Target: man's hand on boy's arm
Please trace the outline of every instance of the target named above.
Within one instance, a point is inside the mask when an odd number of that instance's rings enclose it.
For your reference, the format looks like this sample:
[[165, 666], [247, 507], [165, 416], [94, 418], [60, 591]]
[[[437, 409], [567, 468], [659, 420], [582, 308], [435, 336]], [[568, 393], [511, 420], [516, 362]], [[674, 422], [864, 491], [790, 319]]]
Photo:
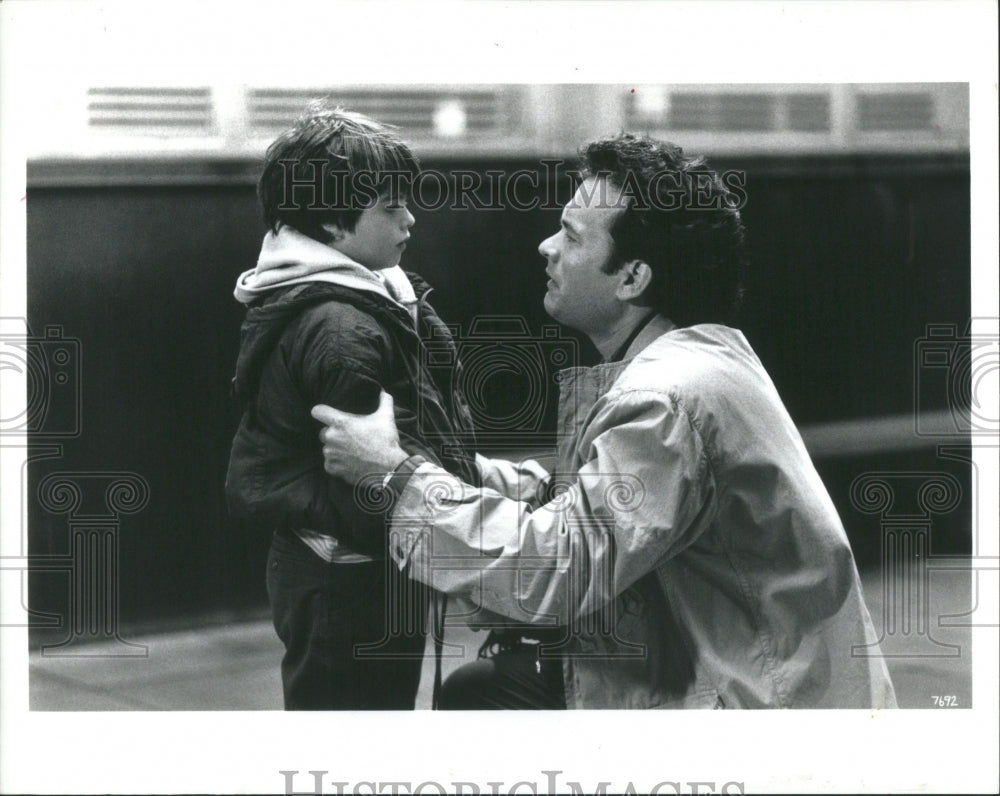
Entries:
[[327, 472], [355, 485], [366, 476], [391, 472], [409, 457], [401, 447], [393, 413], [393, 399], [388, 393], [381, 391], [378, 409], [371, 415], [357, 415], [343, 412], [325, 405], [314, 406], [311, 412], [313, 418], [325, 425], [319, 436], [323, 444], [324, 466]]

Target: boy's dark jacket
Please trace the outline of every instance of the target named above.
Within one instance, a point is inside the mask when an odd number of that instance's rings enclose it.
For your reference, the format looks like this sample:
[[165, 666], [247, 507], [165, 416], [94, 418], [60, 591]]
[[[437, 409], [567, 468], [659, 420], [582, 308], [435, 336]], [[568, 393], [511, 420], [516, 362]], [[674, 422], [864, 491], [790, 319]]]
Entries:
[[231, 515], [262, 530], [309, 528], [331, 535], [355, 551], [382, 558], [386, 547], [385, 505], [368, 483], [356, 489], [324, 472], [318, 424], [310, 415], [310, 407], [321, 403], [358, 414], [375, 410], [381, 388], [393, 396], [396, 422], [403, 448], [435, 461], [467, 482], [478, 485], [472, 419], [458, 391], [457, 354], [450, 332], [425, 299], [430, 287], [415, 274], [408, 274], [418, 298], [418, 337], [407, 309], [376, 293], [324, 282], [311, 282], [278, 289], [251, 304], [242, 327], [234, 389], [244, 411], [233, 443], [226, 482], [227, 501]]

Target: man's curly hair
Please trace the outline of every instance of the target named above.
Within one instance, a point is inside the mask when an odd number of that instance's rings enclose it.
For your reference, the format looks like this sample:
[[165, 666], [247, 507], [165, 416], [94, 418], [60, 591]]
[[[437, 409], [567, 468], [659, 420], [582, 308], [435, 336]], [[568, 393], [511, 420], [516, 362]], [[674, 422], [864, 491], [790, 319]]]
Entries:
[[743, 249], [744, 230], [738, 209], [745, 196], [730, 189], [717, 172], [709, 169], [703, 158], [688, 158], [680, 147], [645, 136], [623, 133], [587, 144], [580, 152], [585, 176], [604, 177], [624, 194], [624, 211], [611, 227], [617, 256], [605, 269], [611, 273], [629, 261], [639, 259], [649, 264], [654, 278], [642, 297], [646, 303], [682, 327], [700, 323], [734, 323], [742, 300], [745, 265]]

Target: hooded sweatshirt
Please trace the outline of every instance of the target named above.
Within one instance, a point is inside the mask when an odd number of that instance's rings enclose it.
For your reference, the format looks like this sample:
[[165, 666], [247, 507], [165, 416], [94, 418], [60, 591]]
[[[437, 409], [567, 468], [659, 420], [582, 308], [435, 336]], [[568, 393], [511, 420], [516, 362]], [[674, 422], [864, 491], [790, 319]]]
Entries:
[[310, 408], [319, 402], [359, 414], [374, 411], [382, 388], [393, 395], [397, 424], [404, 449], [427, 456], [447, 469], [477, 481], [472, 420], [459, 393], [455, 368], [435, 366], [436, 360], [457, 363], [457, 353], [449, 331], [425, 300], [430, 288], [418, 277], [393, 268], [383, 278], [337, 251], [285, 226], [265, 237], [257, 267], [239, 276], [234, 294], [247, 307], [233, 387], [244, 411], [232, 447], [226, 487], [230, 513], [253, 528], [294, 531], [321, 555], [335, 550], [340, 561], [346, 551], [377, 558], [385, 556], [385, 509], [374, 490], [356, 489], [324, 472], [317, 422], [310, 417]]
[[248, 305], [279, 288], [308, 283], [336, 284], [360, 290], [368, 290], [396, 301], [409, 310], [413, 316], [417, 299], [411, 282], [399, 265], [380, 271], [373, 271], [359, 264], [346, 255], [307, 236], [290, 227], [282, 226], [277, 233], [267, 232], [256, 267], [241, 274], [234, 289], [234, 296], [240, 303]]

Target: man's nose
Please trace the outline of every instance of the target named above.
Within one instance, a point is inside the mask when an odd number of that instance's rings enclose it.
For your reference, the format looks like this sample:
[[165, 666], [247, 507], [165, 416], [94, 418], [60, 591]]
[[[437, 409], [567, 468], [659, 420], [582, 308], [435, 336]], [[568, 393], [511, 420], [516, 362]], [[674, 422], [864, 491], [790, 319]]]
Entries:
[[404, 223], [407, 229], [412, 228], [415, 224], [416, 220], [411, 211], [407, 208], [405, 212]]
[[547, 259], [551, 259], [556, 255], [555, 241], [556, 235], [553, 235], [542, 241], [539, 245], [538, 250], [541, 255]]

